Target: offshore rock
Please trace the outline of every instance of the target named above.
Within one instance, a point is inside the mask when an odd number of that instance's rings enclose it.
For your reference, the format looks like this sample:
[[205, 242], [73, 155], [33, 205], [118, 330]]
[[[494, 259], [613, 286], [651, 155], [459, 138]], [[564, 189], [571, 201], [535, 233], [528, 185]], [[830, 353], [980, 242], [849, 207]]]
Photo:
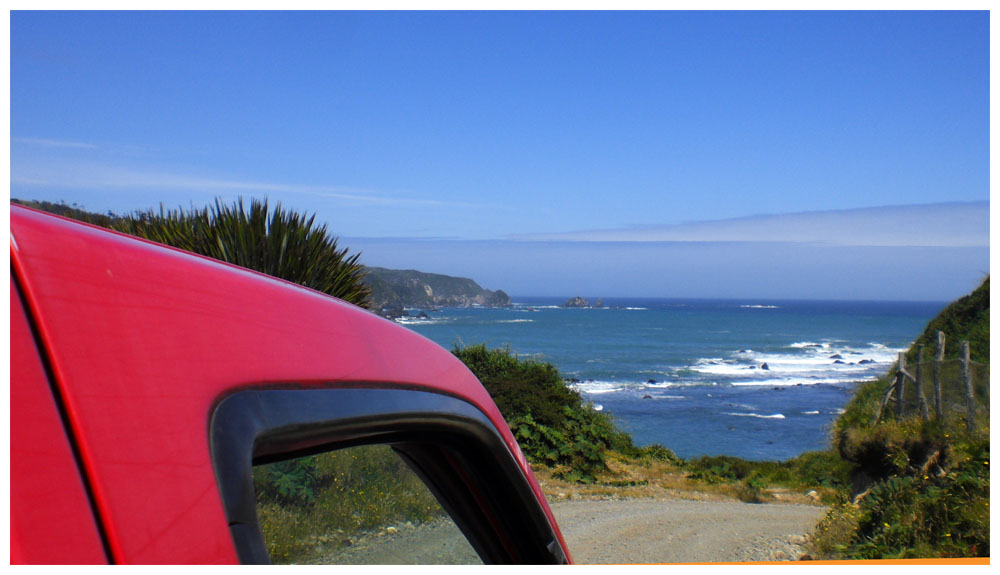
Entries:
[[577, 296], [578, 297], [571, 298], [564, 303], [562, 307], [573, 308], [583, 308], [590, 307], [589, 301], [584, 298]]

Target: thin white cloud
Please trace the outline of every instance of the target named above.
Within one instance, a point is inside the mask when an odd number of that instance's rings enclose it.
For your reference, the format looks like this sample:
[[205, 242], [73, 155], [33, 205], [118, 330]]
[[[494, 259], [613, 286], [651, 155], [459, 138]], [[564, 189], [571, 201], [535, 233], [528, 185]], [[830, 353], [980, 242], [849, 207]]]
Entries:
[[24, 144], [49, 148], [61, 148], [84, 149], [96, 149], [99, 147], [89, 143], [41, 138], [29, 138], [19, 137], [13, 139], [14, 142]]
[[77, 190], [127, 189], [136, 191], [161, 190], [219, 193], [274, 193], [305, 194], [353, 203], [384, 206], [456, 208], [481, 208], [485, 206], [466, 202], [457, 202], [386, 194], [344, 187], [332, 186], [291, 184], [195, 176], [186, 174], [128, 168], [96, 163], [58, 161], [35, 163], [14, 162], [12, 166], [11, 185]]
[[511, 239], [607, 242], [773, 242], [808, 243], [848, 246], [918, 246], [973, 247], [989, 246], [989, 202], [977, 202], [895, 206], [755, 216], [733, 219], [696, 222], [671, 225], [519, 236]]

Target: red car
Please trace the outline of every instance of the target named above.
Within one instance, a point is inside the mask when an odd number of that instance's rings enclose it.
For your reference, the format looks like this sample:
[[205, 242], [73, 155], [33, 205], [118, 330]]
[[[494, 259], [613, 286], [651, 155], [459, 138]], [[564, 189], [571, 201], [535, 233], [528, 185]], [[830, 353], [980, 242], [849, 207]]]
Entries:
[[354, 306], [289, 283], [217, 261], [18, 206], [11, 206], [11, 491], [11, 563], [267, 563], [269, 558], [255, 509], [252, 465], [359, 444], [389, 444], [414, 468], [486, 563], [569, 563], [566, 546], [538, 484], [495, 404], [473, 374], [447, 351], [419, 335]]

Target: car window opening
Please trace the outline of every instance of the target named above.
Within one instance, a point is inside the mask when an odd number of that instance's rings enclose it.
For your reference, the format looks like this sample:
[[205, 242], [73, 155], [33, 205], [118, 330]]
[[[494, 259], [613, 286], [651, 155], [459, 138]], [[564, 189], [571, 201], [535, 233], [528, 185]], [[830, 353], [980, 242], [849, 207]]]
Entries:
[[259, 524], [272, 562], [279, 564], [481, 564], [481, 559], [427, 487], [389, 445], [364, 445], [254, 466], [253, 478]]

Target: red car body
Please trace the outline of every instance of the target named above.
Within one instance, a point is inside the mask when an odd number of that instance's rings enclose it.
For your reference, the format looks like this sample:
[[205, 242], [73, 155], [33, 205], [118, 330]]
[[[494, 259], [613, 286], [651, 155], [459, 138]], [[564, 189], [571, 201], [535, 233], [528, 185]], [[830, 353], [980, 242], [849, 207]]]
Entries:
[[289, 283], [217, 261], [18, 206], [11, 206], [11, 563], [212, 563], [265, 562], [247, 483], [250, 464], [357, 443], [390, 443], [415, 467], [487, 562], [569, 562], [566, 546], [543, 495], [500, 412], [475, 376], [449, 352], [419, 335], [357, 307]]

